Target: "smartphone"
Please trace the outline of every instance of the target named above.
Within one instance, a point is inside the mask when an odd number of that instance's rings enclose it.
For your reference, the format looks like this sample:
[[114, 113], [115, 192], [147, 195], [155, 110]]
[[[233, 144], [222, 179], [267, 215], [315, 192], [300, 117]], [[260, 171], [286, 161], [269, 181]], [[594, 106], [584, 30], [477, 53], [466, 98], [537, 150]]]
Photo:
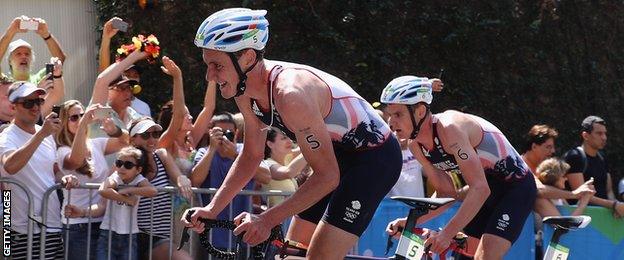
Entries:
[[94, 115], [96, 119], [103, 119], [110, 118], [112, 115], [113, 109], [110, 107], [101, 107], [94, 112]]
[[56, 117], [58, 118], [60, 116], [61, 106], [57, 105], [54, 105], [52, 108], [52, 112], [56, 113]]
[[229, 130], [227, 130], [224, 132], [224, 136], [231, 142], [235, 141], [234, 140], [235, 135], [233, 131]]
[[20, 29], [26, 30], [30, 30], [34, 31], [38, 29], [38, 27], [39, 23], [37, 21], [27, 20], [21, 20], [20, 23]]
[[113, 28], [118, 29], [118, 30], [123, 32], [127, 32], [129, 25], [128, 23], [120, 20], [113, 20], [112, 23]]

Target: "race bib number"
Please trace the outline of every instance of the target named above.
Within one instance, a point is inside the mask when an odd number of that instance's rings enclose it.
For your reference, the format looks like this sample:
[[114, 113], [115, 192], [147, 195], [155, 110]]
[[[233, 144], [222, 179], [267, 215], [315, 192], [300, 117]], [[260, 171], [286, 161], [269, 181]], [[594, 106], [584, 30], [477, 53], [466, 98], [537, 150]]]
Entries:
[[397, 248], [397, 255], [400, 255], [410, 260], [420, 260], [424, 253], [425, 248], [424, 244], [424, 240], [417, 235], [407, 231], [404, 231], [401, 237], [399, 244]]
[[545, 254], [545, 255], [544, 259], [549, 260], [565, 260], [568, 258], [569, 252], [569, 248], [567, 248], [559, 244], [551, 243], [550, 243]]

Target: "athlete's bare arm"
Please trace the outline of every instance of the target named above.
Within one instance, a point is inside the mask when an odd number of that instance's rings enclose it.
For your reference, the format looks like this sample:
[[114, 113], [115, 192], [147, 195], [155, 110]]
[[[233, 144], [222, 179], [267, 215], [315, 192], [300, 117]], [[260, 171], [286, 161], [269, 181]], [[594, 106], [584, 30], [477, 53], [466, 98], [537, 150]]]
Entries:
[[446, 152], [454, 155], [463, 177], [469, 187], [465, 199], [455, 215], [437, 237], [432, 239], [432, 251], [437, 252], [443, 250], [452, 237], [469, 223], [478, 212], [489, 195], [490, 191], [485, 175], [483, 167], [471, 143], [470, 135], [476, 135], [470, 131], [475, 131], [475, 126], [471, 119], [462, 114], [452, 114], [447, 116], [441, 116], [439, 122], [439, 126], [440, 139]]
[[249, 98], [243, 96], [234, 98], [244, 118], [245, 124], [244, 126], [245, 130], [244, 147], [239, 155], [235, 160], [226, 177], [223, 183], [211, 201], [206, 207], [210, 210], [213, 216], [206, 216], [213, 218], [227, 206], [238, 192], [245, 186], [254, 175], [257, 168], [263, 158], [266, 135], [266, 131], [260, 130], [265, 126], [255, 116], [252, 111]]
[[314, 174], [298, 189], [296, 193], [280, 204], [272, 208], [263, 214], [269, 219], [269, 223], [276, 224], [285, 218], [301, 212], [314, 204], [337, 187], [340, 177], [339, 169], [330, 137], [323, 120], [323, 106], [329, 97], [323, 93], [324, 83], [309, 73], [292, 70], [287, 70], [282, 73], [277, 83], [275, 97], [275, 104], [282, 117], [285, 125], [295, 133], [297, 141], [306, 160], [314, 170]]

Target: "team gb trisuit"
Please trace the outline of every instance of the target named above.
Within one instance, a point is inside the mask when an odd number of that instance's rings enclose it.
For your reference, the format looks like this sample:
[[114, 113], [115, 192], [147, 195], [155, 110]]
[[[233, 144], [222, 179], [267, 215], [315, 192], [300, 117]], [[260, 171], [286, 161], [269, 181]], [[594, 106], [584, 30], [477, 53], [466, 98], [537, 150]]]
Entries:
[[[402, 157], [399, 143], [392, 133], [389, 127], [368, 102], [358, 95], [348, 84], [334, 76], [309, 66], [278, 61], [269, 74], [267, 87], [271, 108], [261, 108], [253, 98], [250, 104], [254, 113], [264, 124], [278, 128], [295, 141], [296, 137], [292, 130], [287, 128], [274, 104], [273, 92], [280, 73], [286, 70], [296, 70], [300, 73], [307, 73], [323, 82], [325, 86], [317, 86], [328, 88], [331, 94], [331, 109], [327, 115], [323, 115], [326, 128], [331, 138], [335, 154], [340, 170], [340, 183], [334, 191], [306, 210], [298, 214], [300, 218], [317, 224], [321, 218], [328, 223], [355, 235], [360, 236], [367, 226], [380, 202], [397, 181], [402, 165]], [[296, 140], [304, 144], [307, 140]], [[310, 146], [314, 148], [315, 143], [311, 142]]]
[[[469, 115], [482, 127], [482, 140], [474, 148], [483, 167], [491, 193], [480, 210], [470, 223], [464, 229], [465, 233], [471, 236], [480, 238], [483, 233], [493, 234], [504, 238], [513, 243], [519, 236], [527, 216], [532, 211], [536, 197], [536, 187], [533, 175], [525, 162], [497, 127], [482, 118], [473, 115]], [[459, 166], [453, 155], [446, 152], [438, 137], [437, 128], [438, 118], [433, 114], [432, 119], [433, 142], [434, 146], [431, 150], [419, 143], [420, 148], [427, 159], [436, 168], [443, 171], [453, 171], [460, 175]]]

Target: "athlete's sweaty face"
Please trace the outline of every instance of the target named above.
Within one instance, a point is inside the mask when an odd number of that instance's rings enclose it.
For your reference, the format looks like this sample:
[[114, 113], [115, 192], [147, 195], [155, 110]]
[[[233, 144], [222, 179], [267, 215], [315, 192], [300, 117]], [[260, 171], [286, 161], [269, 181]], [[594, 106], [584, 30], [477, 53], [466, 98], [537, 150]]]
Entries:
[[406, 105], [398, 104], [389, 104], [386, 108], [385, 112], [387, 113], [388, 117], [388, 123], [392, 131], [394, 131], [396, 135], [399, 139], [405, 139], [409, 138], [413, 128], [410, 117], [409, 111]]
[[210, 81], [211, 80], [216, 82], [223, 98], [228, 99], [234, 97], [237, 91], [236, 87], [239, 81], [237, 72], [229, 56], [224, 52], [207, 49], [203, 49], [203, 60], [207, 66], [206, 81]]

